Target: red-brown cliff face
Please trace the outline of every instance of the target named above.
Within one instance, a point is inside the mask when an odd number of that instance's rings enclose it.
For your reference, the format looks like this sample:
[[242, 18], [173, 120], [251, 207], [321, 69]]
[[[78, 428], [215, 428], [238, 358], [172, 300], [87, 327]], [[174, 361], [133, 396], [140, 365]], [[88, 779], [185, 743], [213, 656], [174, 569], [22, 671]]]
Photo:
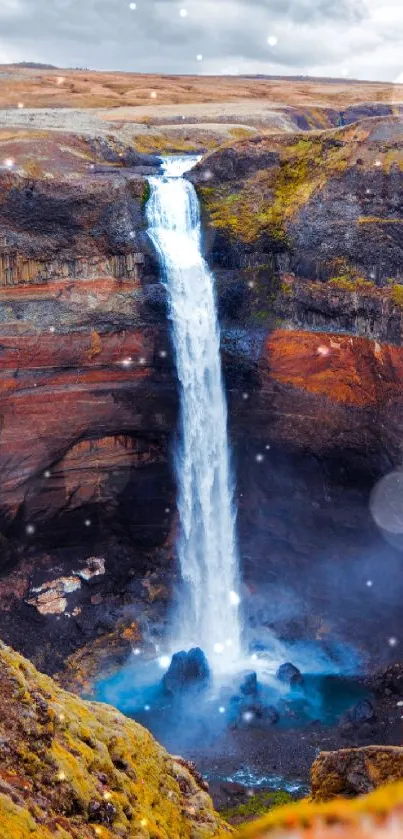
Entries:
[[[387, 638], [399, 636], [398, 603], [403, 593], [400, 587], [401, 546], [399, 540], [377, 530], [370, 509], [371, 492], [381, 477], [401, 466], [403, 443], [402, 408], [402, 209], [401, 170], [403, 143], [400, 119], [369, 119], [335, 131], [269, 137], [265, 133], [218, 150], [203, 159], [190, 176], [199, 192], [204, 212], [206, 255], [216, 275], [236, 472], [238, 477], [240, 542], [251, 607], [259, 610], [258, 623], [289, 638], [348, 639], [378, 660], [393, 656]], [[390, 579], [398, 581], [392, 592]]]
[[[0, 157], [6, 161], [0, 175], [0, 527], [2, 535], [0, 605], [1, 632], [49, 670], [59, 669], [66, 653], [115, 628], [123, 620], [122, 633], [136, 615], [152, 607], [153, 575], [173, 565], [171, 532], [174, 520], [174, 485], [169, 453], [177, 412], [177, 392], [166, 313], [166, 294], [159, 284], [147, 241], [142, 208], [148, 184], [138, 170], [140, 164], [155, 172], [156, 159], [144, 157], [113, 139], [10, 131], [0, 136]], [[55, 651], [52, 640], [59, 633], [63, 640]]]
[[[0, 506], [3, 575], [0, 588], [0, 629], [3, 636], [49, 670], [59, 669], [65, 656], [122, 626], [136, 624], [139, 637], [144, 619], [162, 623], [174, 578], [175, 486], [172, 465], [172, 445], [177, 426], [178, 388], [168, 323], [166, 298], [145, 233], [143, 202], [147, 197], [146, 181], [130, 169], [98, 161], [127, 151], [55, 136], [44, 139], [44, 172], [30, 173], [27, 139], [2, 150], [15, 156], [19, 166], [1, 175], [0, 198]], [[362, 304], [368, 288], [350, 291], [355, 275], [333, 285], [287, 274], [284, 241], [260, 240], [254, 253], [240, 241], [232, 240], [230, 250], [215, 233], [205, 236], [215, 262], [239, 510], [240, 547], [245, 577], [245, 601], [264, 628], [274, 627], [283, 637], [350, 639], [382, 661], [390, 649], [370, 640], [387, 594], [378, 559], [392, 569], [401, 557], [377, 532], [368, 505], [371, 488], [383, 474], [401, 464], [403, 350], [385, 339], [400, 334], [399, 306], [390, 288], [372, 289], [371, 304]], [[396, 634], [398, 592], [389, 601], [385, 637]], [[362, 600], [367, 579], [374, 582], [372, 604]], [[253, 154], [252, 166], [272, 166], [260, 153]], [[56, 635], [61, 638], [56, 655], [51, 644]], [[338, 606], [341, 596], [346, 604], [342, 617]]]
[[[159, 336], [154, 328], [142, 331], [102, 334], [96, 332], [63, 334], [9, 335], [1, 337], [0, 377], [2, 423], [0, 447], [0, 468], [3, 476], [0, 503], [4, 519], [11, 521], [17, 518], [23, 507], [25, 520], [35, 525], [37, 517], [42, 522], [97, 497], [95, 485], [91, 492], [82, 490], [79, 479], [73, 480], [68, 473], [83, 469], [87, 460], [98, 488], [98, 500], [102, 495], [102, 474], [97, 475], [94, 460], [110, 470], [148, 462], [145, 447], [135, 443], [135, 434], [149, 437], [150, 459], [153, 448], [152, 438], [169, 435], [174, 419], [172, 409], [158, 404], [158, 379], [163, 382], [163, 373], [156, 374], [153, 367]], [[64, 481], [63, 493], [55, 491], [55, 474]], [[120, 451], [115, 465], [112, 454], [114, 449]]]
[[287, 442], [320, 454], [346, 451], [366, 446], [368, 453], [382, 452], [398, 462], [400, 451], [401, 420], [403, 403], [403, 348], [381, 343], [362, 338], [330, 333], [276, 330], [268, 338], [259, 364], [262, 386], [261, 397], [268, 411], [273, 411], [281, 417], [274, 432], [283, 444]]

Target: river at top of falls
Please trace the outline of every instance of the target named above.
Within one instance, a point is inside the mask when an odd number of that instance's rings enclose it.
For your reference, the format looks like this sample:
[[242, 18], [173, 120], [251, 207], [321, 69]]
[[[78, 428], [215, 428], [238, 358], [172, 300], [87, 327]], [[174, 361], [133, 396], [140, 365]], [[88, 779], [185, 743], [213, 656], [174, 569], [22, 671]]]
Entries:
[[162, 272], [162, 280], [167, 286], [178, 377], [180, 384], [180, 432], [176, 452], [176, 465], [180, 527], [177, 543], [177, 551], [181, 570], [182, 584], [172, 628], [173, 649], [189, 649], [197, 645], [203, 649], [215, 671], [231, 669], [241, 656], [241, 634], [239, 608], [239, 563], [227, 427], [227, 409], [221, 369], [220, 338], [213, 276], [202, 256], [199, 202], [194, 187], [183, 175], [198, 161], [196, 157], [164, 159], [162, 176], [149, 177], [151, 192], [147, 208], [148, 232], [158, 251]]

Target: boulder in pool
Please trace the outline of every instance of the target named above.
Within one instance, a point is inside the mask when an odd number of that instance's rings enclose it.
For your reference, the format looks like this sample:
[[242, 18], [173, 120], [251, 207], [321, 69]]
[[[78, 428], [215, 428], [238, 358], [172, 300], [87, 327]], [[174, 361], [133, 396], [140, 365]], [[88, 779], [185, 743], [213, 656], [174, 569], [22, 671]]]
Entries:
[[296, 687], [302, 685], [304, 680], [302, 675], [300, 671], [296, 666], [289, 662], [287, 662], [280, 666], [279, 670], [277, 672], [277, 679], [282, 682], [288, 684], [292, 687]]
[[362, 699], [346, 713], [347, 721], [356, 726], [360, 726], [364, 724], [374, 722], [376, 718], [376, 714], [374, 706], [369, 699]]
[[258, 688], [257, 675], [254, 671], [246, 674], [239, 688], [242, 695], [247, 696], [257, 696], [258, 692]]
[[188, 652], [182, 651], [175, 654], [172, 658], [170, 666], [162, 681], [165, 692], [172, 696], [178, 695], [184, 691], [194, 688], [202, 688], [206, 686], [210, 679], [210, 670], [207, 659], [203, 651], [199, 648], [194, 648]]

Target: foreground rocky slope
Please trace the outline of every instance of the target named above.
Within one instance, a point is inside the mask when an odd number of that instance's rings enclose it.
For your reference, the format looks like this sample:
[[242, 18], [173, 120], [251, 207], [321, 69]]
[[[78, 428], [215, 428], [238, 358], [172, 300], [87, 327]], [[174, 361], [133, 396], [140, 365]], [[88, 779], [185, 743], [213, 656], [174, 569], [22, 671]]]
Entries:
[[2, 837], [42, 839], [74, 837], [78, 839], [133, 837], [145, 839], [199, 839], [216, 836], [224, 826], [212, 807], [211, 801], [196, 773], [179, 759], [171, 758], [142, 727], [122, 716], [115, 709], [95, 703], [86, 703], [59, 689], [52, 680], [39, 674], [29, 662], [1, 644], [0, 651], [0, 719], [1, 741], [0, 792], [0, 833]]
[[401, 837], [403, 828], [402, 808], [403, 794], [403, 784], [399, 783], [378, 790], [369, 796], [353, 801], [340, 800], [323, 804], [313, 804], [306, 802], [279, 809], [239, 832], [239, 839], [269, 839], [269, 837], [282, 837], [282, 839], [330, 839], [336, 835], [348, 839], [385, 839], [385, 837]]
[[[205, 839], [230, 835], [231, 831], [214, 811], [204, 783], [194, 767], [179, 758], [171, 758], [142, 727], [124, 717], [110, 706], [85, 702], [59, 688], [51, 679], [38, 673], [33, 665], [1, 643], [0, 648], [0, 723], [1, 745], [0, 788], [0, 830], [3, 837], [42, 839], [74, 837], [78, 839], [133, 837], [145, 839]], [[399, 780], [403, 773], [402, 749], [371, 747], [319, 755], [312, 769], [312, 795], [315, 801], [306, 801], [277, 809], [240, 832], [239, 837], [265, 837], [271, 835], [311, 837], [332, 835], [337, 825], [346, 837], [382, 836], [394, 826], [399, 831], [403, 793], [402, 783], [373, 792], [371, 796], [351, 801], [329, 800], [342, 793], [350, 797]]]
[[373, 837], [400, 836], [403, 825], [402, 813], [403, 789], [403, 753], [401, 747], [384, 748], [372, 747], [320, 753], [312, 768], [311, 777], [311, 797], [302, 802], [277, 809], [239, 831], [240, 839], [264, 839], [269, 836], [300, 837], [323, 839], [336, 835], [352, 839], [369, 839]]

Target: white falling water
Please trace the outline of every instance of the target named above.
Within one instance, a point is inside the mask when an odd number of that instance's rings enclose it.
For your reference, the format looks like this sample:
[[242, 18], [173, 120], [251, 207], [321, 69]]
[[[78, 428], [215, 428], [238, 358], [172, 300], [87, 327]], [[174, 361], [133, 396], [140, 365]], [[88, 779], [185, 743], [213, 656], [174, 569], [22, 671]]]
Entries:
[[224, 670], [239, 659], [241, 653], [238, 563], [227, 429], [227, 410], [221, 370], [219, 328], [217, 319], [213, 277], [202, 256], [199, 204], [194, 186], [182, 177], [197, 161], [189, 158], [172, 158], [164, 162], [164, 176], [149, 178], [151, 193], [147, 210], [150, 235], [159, 253], [164, 281], [168, 287], [177, 368], [181, 389], [181, 431], [176, 460], [179, 491], [180, 532], [177, 547], [183, 582], [175, 630], [175, 643], [178, 648], [202, 647], [216, 670]]

